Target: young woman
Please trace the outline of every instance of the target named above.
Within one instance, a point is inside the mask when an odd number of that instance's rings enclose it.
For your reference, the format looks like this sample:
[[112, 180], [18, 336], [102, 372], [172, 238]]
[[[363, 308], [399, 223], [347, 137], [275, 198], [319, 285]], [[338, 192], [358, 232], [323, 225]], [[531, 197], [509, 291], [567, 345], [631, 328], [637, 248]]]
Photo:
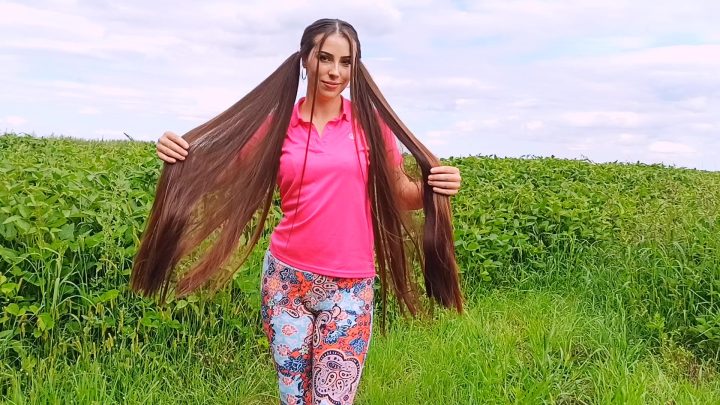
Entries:
[[[458, 168], [443, 165], [411, 134], [391, 109], [361, 62], [360, 42], [354, 28], [345, 21], [322, 19], [305, 28], [298, 51], [286, 60], [270, 77], [228, 110], [181, 137], [167, 131], [157, 142], [157, 155], [167, 163], [161, 175], [154, 204], [132, 274], [131, 287], [147, 295], [166, 294], [176, 264], [207, 240], [212, 241], [197, 265], [177, 281], [176, 294], [184, 295], [213, 280], [216, 287], [228, 280], [233, 271], [223, 271], [227, 261], [241, 245], [241, 262], [260, 237], [276, 185], [280, 192], [283, 217], [273, 232], [263, 265], [261, 314], [278, 375], [282, 404], [352, 404], [370, 341], [373, 309], [373, 284], [377, 260], [383, 295], [391, 285], [401, 305], [414, 314], [417, 310], [417, 288], [412, 276], [413, 257], [422, 266], [426, 294], [446, 306], [463, 309], [453, 248], [449, 198], [460, 190], [461, 177]], [[424, 180], [412, 181], [405, 173], [395, 137], [407, 147], [416, 160]], [[412, 222], [404, 211], [424, 209], [425, 221], [422, 236], [412, 232]], [[307, 80], [306, 96], [294, 103], [300, 76]], [[350, 84], [352, 103], [340, 94]], [[241, 236], [248, 235], [247, 242], [240, 244]]]

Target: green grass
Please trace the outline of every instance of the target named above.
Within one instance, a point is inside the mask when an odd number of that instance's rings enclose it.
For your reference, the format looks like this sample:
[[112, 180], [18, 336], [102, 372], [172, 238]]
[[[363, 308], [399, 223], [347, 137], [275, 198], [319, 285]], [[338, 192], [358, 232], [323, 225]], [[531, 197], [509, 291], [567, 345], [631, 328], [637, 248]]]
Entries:
[[[462, 168], [464, 187], [453, 203], [457, 257], [468, 302], [463, 316], [437, 309], [431, 318], [403, 319], [390, 307], [390, 327], [385, 335], [376, 328], [357, 400], [361, 404], [474, 404], [481, 403], [616, 404], [720, 404], [720, 174], [652, 165], [603, 164], [553, 159], [506, 159], [471, 157], [447, 161]], [[161, 306], [130, 293], [127, 285], [132, 261], [151, 203], [160, 166], [149, 143], [80, 141], [69, 139], [41, 139], [10, 134], [0, 137], [0, 404], [148, 404], [277, 404], [277, 387], [259, 320], [258, 280], [265, 238], [227, 288], [212, 297], [202, 292]], [[271, 223], [281, 215], [275, 207]]]
[[275, 395], [272, 371], [268, 366], [269, 359], [253, 350], [244, 348], [238, 342], [223, 336], [193, 338], [204, 347], [192, 347], [170, 348], [159, 345], [145, 345], [143, 350], [137, 354], [123, 349], [103, 353], [96, 357], [82, 357], [72, 363], [49, 361], [38, 364], [30, 375], [9, 375], [14, 382], [21, 381], [27, 385], [23, 387], [14, 384], [7, 399], [8, 403], [23, 404], [67, 404], [71, 403], [92, 404], [130, 403], [139, 404], [184, 403], [188, 404], [211, 403], [266, 403]]
[[[450, 403], [454, 404], [503, 403], [627, 404], [714, 403], [720, 398], [720, 381], [711, 365], [699, 363], [692, 355], [678, 347], [666, 347], [655, 355], [646, 342], [631, 338], [625, 314], [612, 311], [598, 311], [587, 304], [585, 297], [570, 297], [547, 291], [511, 291], [494, 292], [472, 302], [467, 313], [460, 316], [442, 311], [432, 320], [404, 320], [396, 322], [385, 335], [375, 332], [357, 400], [358, 404]], [[38, 364], [31, 375], [9, 375], [15, 382], [5, 401], [15, 404], [37, 404], [180, 403], [257, 404], [274, 403], [277, 394], [269, 357], [257, 346], [246, 346], [221, 335], [197, 337], [174, 348], [147, 344], [141, 354], [124, 350], [105, 352], [94, 358], [81, 357], [71, 364], [55, 358]], [[18, 388], [17, 381], [27, 385]]]
[[684, 374], [688, 370], [677, 370], [674, 359], [651, 355], [648, 346], [641, 341], [633, 341], [627, 330], [627, 319], [620, 313], [599, 313], [582, 304], [584, 300], [541, 291], [499, 291], [477, 301], [464, 317], [442, 316], [433, 323], [405, 322], [395, 327], [391, 334], [377, 340], [369, 358], [359, 402], [371, 404], [396, 403], [442, 403], [465, 404], [492, 403], [666, 403], [672, 399], [680, 403], [689, 403], [691, 398], [698, 403], [712, 403], [720, 399], [720, 384], [710, 366], [698, 366], [701, 374], [692, 378]]

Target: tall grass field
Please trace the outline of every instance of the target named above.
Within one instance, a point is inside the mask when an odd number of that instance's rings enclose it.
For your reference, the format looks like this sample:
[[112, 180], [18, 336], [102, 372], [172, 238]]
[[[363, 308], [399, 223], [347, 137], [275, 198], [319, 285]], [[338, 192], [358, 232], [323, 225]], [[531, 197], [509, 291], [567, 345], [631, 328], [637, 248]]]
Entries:
[[[445, 160], [463, 171], [463, 189], [453, 202], [456, 251], [467, 305], [463, 315], [428, 305], [428, 313], [416, 319], [404, 318], [390, 301], [386, 330], [381, 330], [378, 317], [356, 404], [718, 404], [720, 395], [720, 173], [641, 164], [605, 164], [549, 158], [515, 159], [477, 156]], [[275, 206], [265, 237], [228, 286], [217, 293], [202, 292], [162, 305], [129, 292], [128, 279], [161, 168], [152, 143], [87, 141], [8, 134], [0, 135], [0, 404], [277, 404], [276, 382], [259, 316], [259, 272], [269, 232], [281, 215]]]

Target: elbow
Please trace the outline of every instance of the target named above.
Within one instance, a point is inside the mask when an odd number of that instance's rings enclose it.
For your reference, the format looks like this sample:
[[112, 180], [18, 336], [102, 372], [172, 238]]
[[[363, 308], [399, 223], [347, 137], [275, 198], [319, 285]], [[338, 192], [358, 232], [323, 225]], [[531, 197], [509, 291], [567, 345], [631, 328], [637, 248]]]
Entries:
[[400, 203], [400, 208], [405, 211], [412, 211], [419, 210], [423, 209], [423, 196], [422, 189], [416, 184], [412, 184], [408, 187], [406, 187], [402, 190], [405, 191], [401, 194]]

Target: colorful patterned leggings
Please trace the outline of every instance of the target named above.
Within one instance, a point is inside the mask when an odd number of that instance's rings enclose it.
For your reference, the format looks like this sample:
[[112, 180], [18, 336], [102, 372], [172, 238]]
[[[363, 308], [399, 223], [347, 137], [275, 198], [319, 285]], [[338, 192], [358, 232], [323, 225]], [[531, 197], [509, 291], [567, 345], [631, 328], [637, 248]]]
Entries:
[[261, 289], [263, 326], [268, 338], [279, 381], [281, 404], [352, 404], [358, 386], [371, 335], [373, 303], [373, 278], [340, 278], [324, 276], [297, 269], [279, 261], [267, 251], [264, 262]]

